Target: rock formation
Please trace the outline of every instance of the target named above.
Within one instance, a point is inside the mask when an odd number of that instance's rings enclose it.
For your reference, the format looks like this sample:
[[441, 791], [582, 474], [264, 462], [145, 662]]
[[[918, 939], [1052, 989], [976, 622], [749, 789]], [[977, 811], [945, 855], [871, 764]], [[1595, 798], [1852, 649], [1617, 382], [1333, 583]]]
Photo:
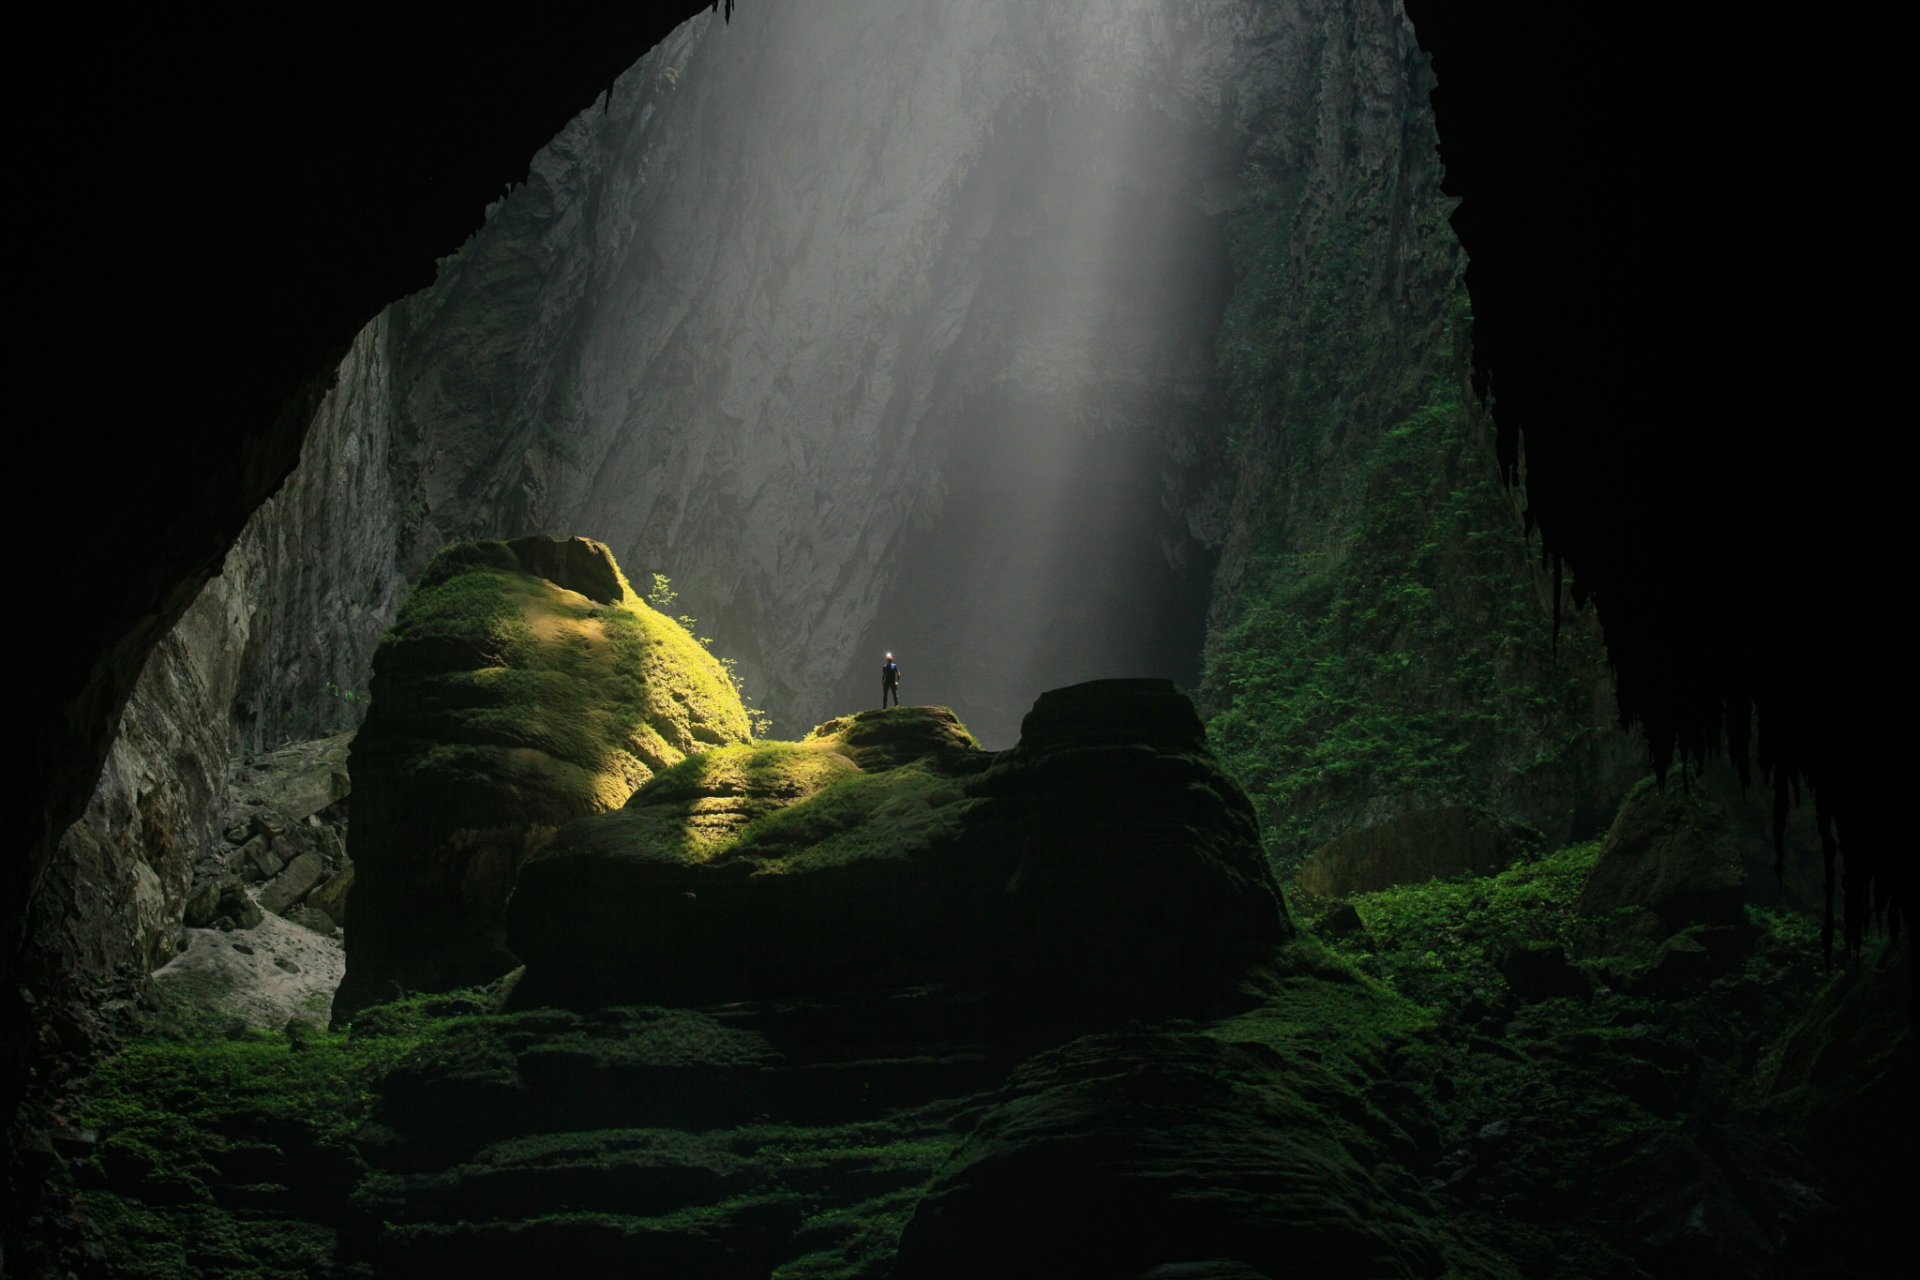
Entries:
[[575, 822], [525, 863], [510, 908], [510, 945], [529, 967], [515, 1001], [582, 1003], [682, 1001], [928, 984], [993, 988], [1003, 1003], [1056, 1008], [1202, 1006], [1221, 984], [1291, 934], [1244, 796], [1212, 759], [1190, 703], [1165, 681], [1101, 681], [1044, 694], [1026, 720], [1020, 746], [989, 758], [944, 707], [867, 712], [826, 725], [803, 742], [727, 747], [690, 760], [647, 783], [620, 811]]
[[1695, 792], [1678, 780], [1663, 789], [1645, 783], [1628, 798], [1612, 826], [1578, 903], [1583, 912], [1598, 914], [1629, 907], [1653, 911], [1669, 929], [1688, 923], [1725, 925], [1739, 922], [1746, 897], [1747, 868], [1736, 826], [1713, 797]]
[[[1915, 1055], [1883, 974], [1827, 982], [1794, 921], [1751, 914], [1738, 952], [1696, 947], [1702, 963], [1661, 986], [1614, 987], [1616, 910], [1577, 909], [1602, 850], [1590, 843], [1506, 869], [1362, 895], [1327, 944], [1296, 934], [1263, 860], [1250, 804], [1214, 761], [1190, 702], [1166, 682], [1117, 679], [1043, 694], [1014, 749], [987, 754], [945, 708], [910, 707], [838, 717], [801, 742], [721, 744], [659, 771], [620, 808], [576, 819], [525, 861], [508, 913], [525, 974], [481, 988], [360, 1007], [346, 1029], [216, 1027], [137, 1043], [94, 1075], [43, 1158], [72, 1166], [113, 1231], [96, 1252], [124, 1271], [305, 1269], [322, 1275], [538, 1272], [558, 1256], [588, 1273], [860, 1279], [1038, 1274], [1253, 1280], [1303, 1266], [1333, 1277], [1775, 1274], [1795, 1280], [1887, 1274], [1902, 1244], [1889, 1180], [1851, 1173], [1811, 1136], [1824, 1170], [1770, 1130], [1861, 1132], [1886, 1097], [1910, 1097]], [[289, 946], [314, 937], [274, 919], [255, 935], [204, 932], [164, 976], [168, 991], [253, 1017], [282, 1015], [314, 955]], [[399, 634], [444, 656], [511, 630], [497, 609], [466, 609], [461, 649], [431, 583], [493, 573], [524, 592], [510, 620], [591, 601], [522, 571], [560, 543], [514, 553], [502, 543], [455, 549], [403, 618]], [[248, 964], [283, 974], [282, 991], [248, 1009], [226, 989]], [[414, 921], [360, 912], [357, 930], [405, 935]], [[1841, 1191], [1875, 1205], [1881, 1220], [1848, 1219]], [[1809, 1027], [1780, 1034], [1823, 984]], [[434, 805], [436, 779], [420, 770], [418, 806]]]
[[[1547, 667], [1540, 637], [1504, 646], [1489, 679], [1527, 715], [1482, 714], [1479, 688], [1443, 691], [1438, 712], [1473, 733], [1472, 784], [1410, 777], [1412, 760], [1260, 776], [1270, 746], [1232, 718], [1241, 645], [1227, 633], [1273, 585], [1246, 572], [1284, 525], [1283, 556], [1304, 563], [1349, 540], [1340, 496], [1383, 432], [1457, 374], [1456, 274], [1426, 119], [1424, 66], [1392, 7], [1130, 3], [968, 6], [963, 13], [841, 5], [818, 15], [771, 6], [724, 25], [703, 17], [674, 34], [553, 140], [428, 290], [391, 306], [360, 333], [323, 392], [295, 475], [252, 518], [199, 611], [224, 621], [190, 632], [221, 686], [136, 699], [126, 737], [172, 722], [252, 752], [351, 726], [365, 710], [370, 656], [413, 579], [448, 540], [592, 527], [639, 569], [667, 571], [767, 709], [792, 729], [865, 697], [872, 649], [902, 650], [912, 699], [952, 703], [992, 745], [1005, 745], [1037, 688], [1122, 671], [1196, 679], [1210, 590], [1219, 678], [1203, 700], [1220, 748], [1263, 806], [1269, 836], [1308, 809], [1301, 851], [1397, 812], [1465, 801], [1567, 835], [1610, 798], [1586, 782], [1579, 688]], [[1247, 391], [1262, 333], [1322, 383], [1278, 405]], [[1362, 698], [1390, 704], [1433, 673], [1383, 663]], [[76, 902], [132, 901], [129, 849], [115, 848], [112, 888]], [[1484, 451], [1453, 442], [1446, 484], [1489, 470]], [[1438, 588], [1450, 617], [1488, 605], [1454, 574]], [[1528, 553], [1502, 542], [1495, 576], [1525, 577]], [[167, 915], [188, 887], [156, 871]], [[135, 797], [111, 782], [101, 804], [131, 810]], [[70, 934], [109, 913], [83, 908]]]
[[168, 960], [181, 944], [180, 926], [198, 862], [215, 837], [226, 800], [230, 749], [224, 713], [239, 684], [237, 627], [244, 642], [245, 608], [225, 583], [207, 588], [150, 656], [138, 677], [102, 774], [80, 820], [61, 837], [30, 924], [40, 982], [57, 983], [75, 976], [101, 978], [125, 967], [146, 971]]
[[747, 716], [724, 668], [678, 625], [638, 599], [603, 545], [577, 538], [563, 543], [537, 536], [509, 542], [456, 544], [434, 559], [375, 657], [371, 713], [354, 742], [354, 925], [336, 1017], [404, 991], [438, 990], [493, 978], [516, 963], [504, 945], [505, 905], [521, 862], [569, 820], [620, 806], [643, 782], [698, 751], [750, 739]]

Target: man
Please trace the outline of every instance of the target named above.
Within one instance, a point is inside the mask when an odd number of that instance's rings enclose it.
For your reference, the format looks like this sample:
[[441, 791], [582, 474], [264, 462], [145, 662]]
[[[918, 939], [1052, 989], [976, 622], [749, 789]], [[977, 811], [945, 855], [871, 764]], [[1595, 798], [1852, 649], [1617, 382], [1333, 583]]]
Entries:
[[886, 708], [888, 695], [891, 694], [894, 706], [899, 706], [898, 690], [900, 679], [900, 670], [893, 654], [890, 652], [886, 654], [882, 669], [882, 709]]

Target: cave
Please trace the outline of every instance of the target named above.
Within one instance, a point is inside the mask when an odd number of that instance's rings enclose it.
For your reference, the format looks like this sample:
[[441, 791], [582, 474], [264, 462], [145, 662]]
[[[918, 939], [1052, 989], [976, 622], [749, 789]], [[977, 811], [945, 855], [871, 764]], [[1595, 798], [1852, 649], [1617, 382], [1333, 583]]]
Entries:
[[[7, 1184], [0, 1271], [28, 1274], [522, 1274], [547, 1263], [676, 1275], [1270, 1275], [1305, 1258], [1334, 1275], [1898, 1275], [1914, 1120], [1912, 885], [1894, 826], [1893, 465], [1876, 456], [1899, 422], [1884, 132], [1901, 85], [1894, 40], [1766, 16], [1387, 0], [792, 6], [678, 2], [536, 14], [286, 12], [55, 23], [52, 59], [17, 78], [28, 475], [13, 516], [38, 611], [21, 653], [29, 805], [0, 886]], [[245, 1017], [171, 975], [204, 947], [301, 979]], [[554, 636], [662, 697], [575, 707], [577, 664]], [[481, 597], [546, 645], [469, 655]], [[875, 715], [871, 668], [894, 650], [910, 707]], [[624, 737], [579, 744], [551, 709], [597, 724], [640, 704]], [[543, 693], [441, 696], [506, 673]]]

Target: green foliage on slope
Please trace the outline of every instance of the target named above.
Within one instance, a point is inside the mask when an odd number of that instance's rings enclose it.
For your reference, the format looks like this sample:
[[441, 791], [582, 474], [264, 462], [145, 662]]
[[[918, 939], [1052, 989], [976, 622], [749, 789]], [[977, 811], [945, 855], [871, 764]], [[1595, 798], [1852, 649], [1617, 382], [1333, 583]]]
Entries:
[[432, 744], [407, 761], [408, 769], [480, 784], [500, 770], [505, 751], [516, 765], [579, 797], [574, 807], [582, 813], [619, 804], [638, 782], [708, 744], [747, 740], [750, 722], [729, 674], [683, 626], [640, 601], [607, 557], [619, 598], [613, 604], [587, 597], [528, 570], [517, 561], [509, 543], [481, 542], [452, 545], [435, 557], [375, 655], [376, 683], [410, 689], [403, 708], [376, 708], [356, 750], [366, 751], [386, 742]]
[[[1242, 780], [1260, 812], [1268, 848], [1283, 873], [1371, 810], [1467, 803], [1546, 828], [1590, 779], [1597, 728], [1580, 664], [1555, 661], [1550, 610], [1536, 582], [1532, 556], [1474, 411], [1464, 404], [1454, 345], [1466, 332], [1465, 294], [1455, 279], [1423, 315], [1403, 316], [1377, 294], [1396, 261], [1433, 257], [1426, 273], [1444, 281], [1444, 205], [1437, 201], [1396, 239], [1367, 196], [1303, 229], [1302, 212], [1269, 206], [1242, 217], [1233, 236], [1238, 283], [1222, 327], [1220, 356], [1237, 465], [1268, 491], [1250, 497], [1244, 547], [1218, 590], [1200, 697], [1214, 748]], [[1585, 663], [1584, 637], [1561, 639]]]

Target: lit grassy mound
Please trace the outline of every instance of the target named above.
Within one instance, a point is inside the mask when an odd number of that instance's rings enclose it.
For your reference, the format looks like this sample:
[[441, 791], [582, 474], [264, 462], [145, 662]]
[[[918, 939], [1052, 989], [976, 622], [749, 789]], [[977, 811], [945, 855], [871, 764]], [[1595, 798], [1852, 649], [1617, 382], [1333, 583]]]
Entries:
[[1263, 858], [1248, 803], [1207, 752], [1198, 720], [1182, 694], [1162, 681], [1105, 681], [1043, 695], [1016, 750], [989, 758], [944, 707], [867, 712], [823, 725], [803, 742], [732, 747], [687, 762], [653, 780], [620, 811], [575, 822], [525, 864], [510, 908], [512, 949], [529, 964], [519, 1003], [591, 1004], [627, 1000], [717, 999], [931, 983], [978, 985], [1018, 993], [1022, 1001], [1119, 1002], [1134, 1008], [1215, 989], [1292, 932]]
[[375, 655], [371, 712], [353, 747], [355, 918], [336, 1017], [404, 991], [447, 989], [492, 978], [517, 963], [504, 944], [504, 907], [520, 863], [567, 821], [616, 808], [653, 776], [708, 748], [751, 740], [747, 714], [724, 668], [678, 624], [640, 601], [605, 547], [585, 539], [530, 538], [449, 546], [431, 563]]

